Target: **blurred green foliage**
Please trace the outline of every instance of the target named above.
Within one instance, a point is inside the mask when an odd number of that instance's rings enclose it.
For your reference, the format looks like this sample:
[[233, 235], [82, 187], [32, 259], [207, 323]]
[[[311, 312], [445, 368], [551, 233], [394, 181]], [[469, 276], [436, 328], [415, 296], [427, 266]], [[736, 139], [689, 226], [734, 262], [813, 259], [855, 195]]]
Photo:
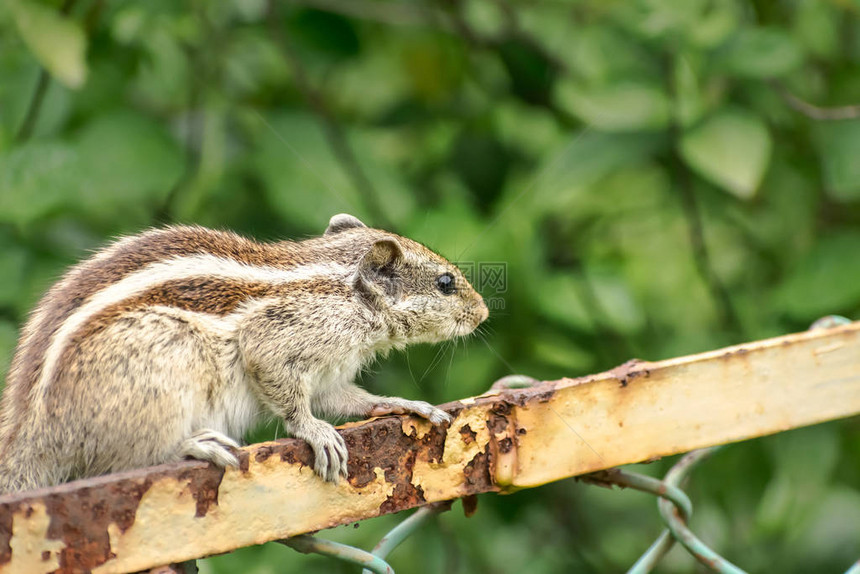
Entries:
[[[860, 120], [852, 102], [860, 102], [860, 4], [855, 0], [644, 0], [614, 1], [396, 0], [46, 1], [11, 0], [0, 7], [0, 371], [6, 370], [20, 325], [43, 291], [72, 263], [115, 236], [168, 222], [190, 222], [233, 229], [263, 239], [318, 235], [332, 214], [344, 211], [426, 243], [455, 261], [506, 263], [506, 288], [483, 289], [495, 312], [484, 334], [458, 347], [417, 348], [379, 364], [363, 381], [375, 391], [445, 401], [480, 393], [497, 377], [516, 371], [543, 378], [580, 375], [612, 367], [634, 356], [655, 360], [803, 329], [821, 314], [857, 316], [860, 309]], [[725, 555], [751, 571], [841, 571], [860, 556], [860, 431], [856, 418], [736, 445], [709, 462], [693, 476], [694, 528]], [[660, 531], [654, 501], [643, 494], [598, 489], [567, 481], [506, 497], [482, 496], [478, 515], [466, 520], [456, 509], [411, 539], [391, 557], [399, 572], [617, 572], [630, 565]], [[269, 544], [201, 562], [203, 572], [354, 571], [332, 561]], [[400, 518], [395, 515], [325, 534], [368, 548]], [[668, 573], [696, 571], [690, 557], [675, 550], [660, 568]], [[272, 425], [254, 435], [258, 441], [276, 435]], [[659, 475], [671, 460], [643, 467]]]

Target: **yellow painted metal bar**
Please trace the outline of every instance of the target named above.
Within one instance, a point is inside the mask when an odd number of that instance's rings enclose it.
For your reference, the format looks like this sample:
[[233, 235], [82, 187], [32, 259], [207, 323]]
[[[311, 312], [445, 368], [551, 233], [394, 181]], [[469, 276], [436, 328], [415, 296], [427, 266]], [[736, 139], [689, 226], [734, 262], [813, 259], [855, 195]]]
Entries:
[[200, 462], [190, 461], [75, 482], [48, 489], [0, 497], [0, 572], [132, 572], [339, 525], [436, 501], [491, 491], [512, 491], [610, 467], [772, 433], [860, 413], [860, 324], [802, 333], [661, 362], [633, 361], [608, 372], [583, 378], [544, 382], [528, 389], [497, 391], [444, 406], [456, 419], [443, 430], [414, 417], [387, 417], [343, 426], [341, 431], [350, 450], [349, 479], [336, 486], [322, 481], [312, 473], [310, 449], [303, 442], [290, 439], [252, 445], [241, 450], [241, 468], [224, 472]]
[[534, 401], [516, 411], [517, 424], [529, 430], [530, 438], [519, 441], [516, 469], [511, 484], [516, 487], [532, 487], [561, 478], [719, 444], [747, 439], [860, 413], [860, 322], [840, 328], [806, 332], [655, 363], [633, 361], [601, 375], [554, 383], [555, 393], [545, 401]]

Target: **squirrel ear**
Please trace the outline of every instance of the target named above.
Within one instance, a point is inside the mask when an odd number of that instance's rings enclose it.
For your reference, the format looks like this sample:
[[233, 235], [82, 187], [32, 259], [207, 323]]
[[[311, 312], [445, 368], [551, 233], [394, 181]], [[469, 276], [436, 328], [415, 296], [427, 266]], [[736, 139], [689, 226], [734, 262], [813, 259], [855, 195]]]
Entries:
[[397, 240], [393, 238], [386, 238], [375, 241], [360, 259], [356, 273], [355, 280], [356, 288], [374, 297], [385, 296], [396, 298], [399, 294], [399, 287], [393, 280], [395, 276], [392, 270], [404, 257], [402, 248]]
[[367, 226], [357, 218], [348, 214], [342, 213], [333, 216], [330, 220], [327, 228], [324, 234], [327, 235], [337, 233], [346, 229], [355, 228], [363, 228]]

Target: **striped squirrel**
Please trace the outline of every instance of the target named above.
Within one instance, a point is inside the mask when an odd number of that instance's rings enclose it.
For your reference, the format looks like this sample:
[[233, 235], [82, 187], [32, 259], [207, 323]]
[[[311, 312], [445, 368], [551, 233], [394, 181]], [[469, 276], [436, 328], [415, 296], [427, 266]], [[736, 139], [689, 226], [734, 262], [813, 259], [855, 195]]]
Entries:
[[326, 480], [336, 482], [348, 472], [346, 443], [332, 425], [313, 416], [375, 416], [392, 413], [415, 413], [438, 425], [452, 420], [447, 413], [425, 402], [373, 395], [352, 383], [358, 372], [378, 354], [416, 342], [437, 342], [471, 333], [489, 314], [482, 298], [454, 266], [416, 241], [368, 227], [347, 213], [333, 216], [324, 235], [299, 242], [259, 243], [234, 234], [197, 227], [169, 227], [122, 239], [71, 269], [42, 299], [22, 331], [0, 405], [0, 492], [17, 491], [190, 457], [229, 467], [239, 464], [232, 447], [264, 412], [282, 419], [289, 434], [308, 442], [314, 452], [314, 471]]

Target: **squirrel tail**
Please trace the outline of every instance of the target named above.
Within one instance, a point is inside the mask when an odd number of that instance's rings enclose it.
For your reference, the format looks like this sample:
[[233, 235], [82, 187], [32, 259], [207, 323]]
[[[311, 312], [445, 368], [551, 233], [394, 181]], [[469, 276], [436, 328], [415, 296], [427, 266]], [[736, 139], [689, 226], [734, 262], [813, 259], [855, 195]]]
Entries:
[[15, 448], [15, 442], [6, 444], [0, 456], [0, 494], [5, 494], [58, 484], [61, 480], [54, 480], [58, 477], [50, 476], [55, 473], [50, 469], [41, 468], [33, 456]]

